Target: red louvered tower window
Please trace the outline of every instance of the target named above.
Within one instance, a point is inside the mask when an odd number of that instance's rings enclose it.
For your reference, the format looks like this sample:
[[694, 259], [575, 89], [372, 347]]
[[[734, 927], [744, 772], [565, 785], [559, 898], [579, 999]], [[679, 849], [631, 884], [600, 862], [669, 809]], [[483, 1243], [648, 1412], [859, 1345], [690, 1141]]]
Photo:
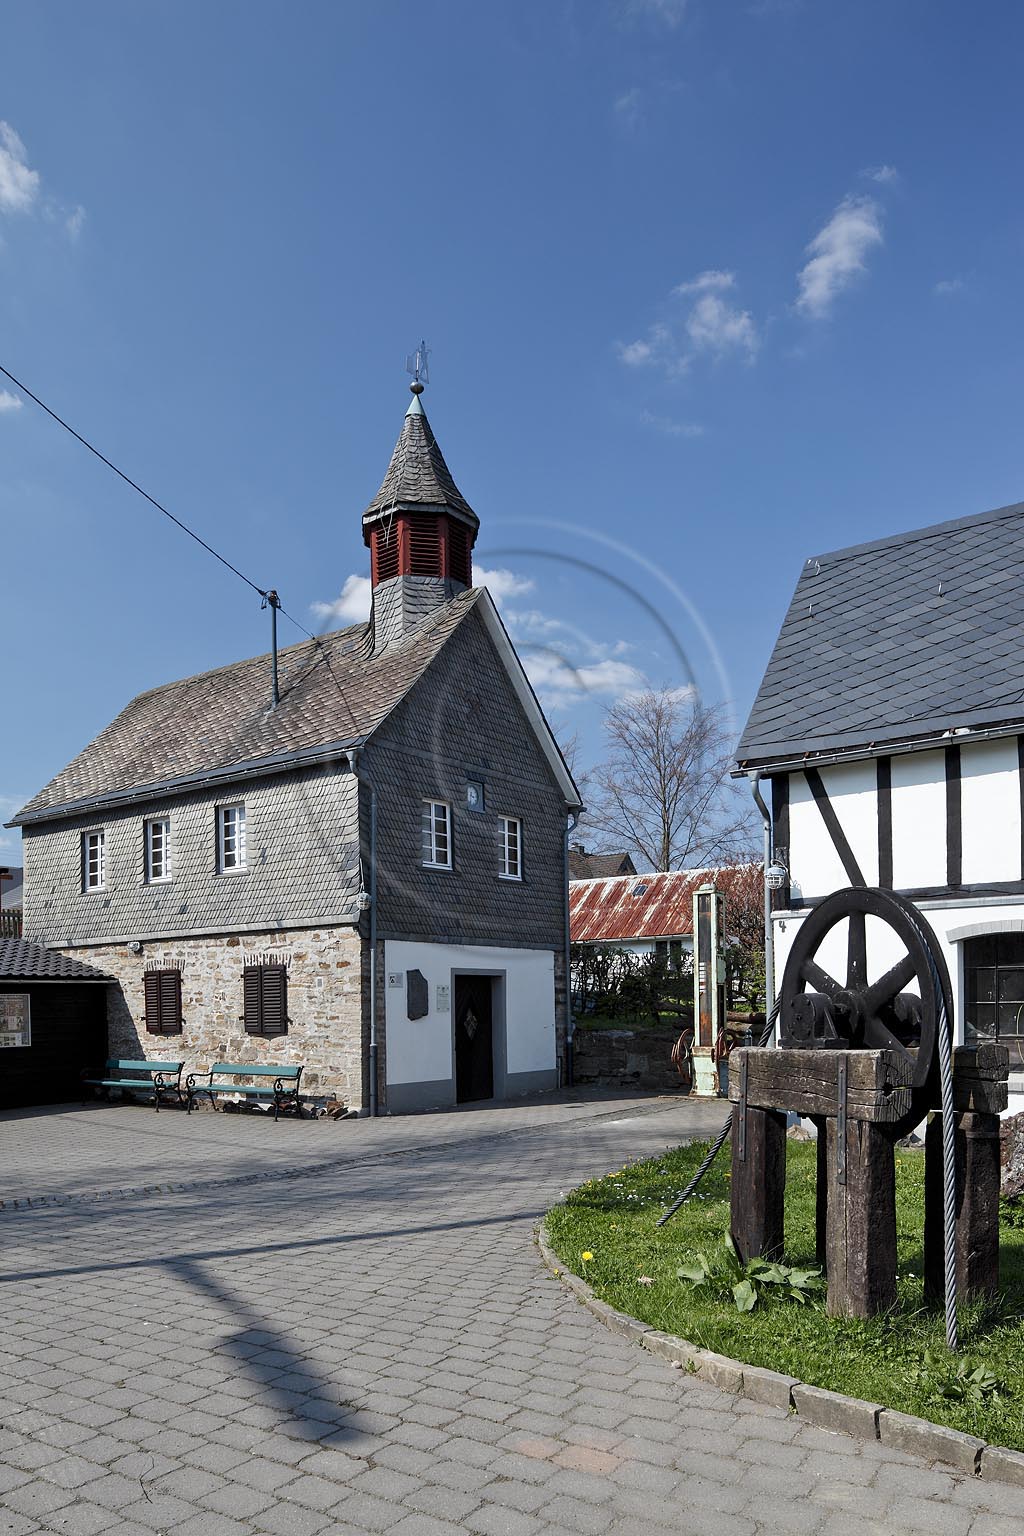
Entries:
[[376, 586], [400, 575], [449, 577], [467, 586], [472, 584], [471, 542], [470, 531], [465, 525], [445, 515], [405, 512], [397, 512], [374, 527], [370, 536], [372, 585]]

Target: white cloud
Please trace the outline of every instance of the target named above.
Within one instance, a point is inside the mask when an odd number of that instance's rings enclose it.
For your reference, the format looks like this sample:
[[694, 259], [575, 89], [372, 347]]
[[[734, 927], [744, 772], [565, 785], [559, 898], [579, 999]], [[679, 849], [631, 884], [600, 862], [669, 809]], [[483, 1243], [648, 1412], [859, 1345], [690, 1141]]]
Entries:
[[587, 696], [617, 699], [631, 692], [642, 691], [647, 681], [639, 670], [626, 663], [611, 659], [576, 666], [570, 659], [552, 650], [538, 650], [527, 652], [522, 659], [531, 682], [544, 703], [550, 707], [558, 707]]
[[629, 17], [649, 19], [674, 29], [681, 23], [687, 6], [687, 0], [626, 0], [625, 12]]
[[932, 291], [935, 296], [948, 297], [962, 291], [965, 286], [963, 279], [956, 277], [951, 279], [940, 280], [934, 284]]
[[24, 144], [13, 128], [5, 121], [0, 121], [0, 211], [13, 212], [24, 212], [31, 208], [38, 194], [40, 182], [39, 173], [29, 168]]
[[894, 184], [900, 180], [900, 174], [894, 166], [884, 164], [879, 166], [865, 168], [860, 173], [862, 177], [881, 185]]
[[22, 408], [23, 402], [20, 397], [5, 389], [0, 390], [0, 414], [17, 412]]
[[325, 623], [336, 622], [347, 625], [364, 622], [369, 618], [371, 601], [371, 582], [369, 577], [351, 573], [346, 579], [339, 595], [333, 602], [314, 601], [310, 606], [316, 617]]
[[865, 257], [873, 247], [882, 243], [882, 213], [878, 204], [869, 197], [848, 195], [837, 207], [831, 217], [805, 249], [810, 258], [798, 274], [797, 310], [815, 320], [827, 317], [836, 298], [856, 278], [866, 270]]
[[698, 299], [686, 321], [686, 330], [695, 352], [709, 351], [719, 356], [733, 350], [744, 352], [751, 360], [757, 352], [759, 340], [753, 319], [749, 311], [741, 311], [716, 294], [704, 292]]
[[474, 566], [473, 573], [474, 586], [486, 587], [497, 604], [501, 605], [510, 598], [524, 595], [533, 590], [535, 584], [531, 579], [520, 576], [504, 568], [489, 569], [481, 566]]
[[638, 87], [634, 87], [615, 99], [613, 108], [616, 119], [622, 126], [631, 131], [636, 129], [639, 125], [642, 117], [642, 92]]
[[677, 421], [670, 418], [658, 415], [644, 409], [641, 413], [641, 421], [664, 435], [681, 438], [692, 439], [704, 436], [706, 429], [702, 424], [688, 421]]
[[77, 242], [86, 218], [86, 210], [79, 203], [65, 219], [65, 229], [72, 243]]
[[735, 276], [734, 272], [715, 269], [707, 269], [692, 279], [679, 284], [672, 290], [675, 295], [727, 290], [735, 286]]
[[690, 304], [686, 314], [680, 317], [677, 309], [670, 322], [660, 320], [651, 325], [645, 335], [629, 343], [617, 345], [619, 359], [629, 367], [659, 366], [669, 377], [678, 377], [688, 371], [696, 357], [706, 353], [718, 358], [728, 353], [739, 353], [752, 362], [761, 343], [751, 311], [741, 309], [724, 296], [736, 284], [735, 274], [727, 271], [708, 269], [677, 285], [671, 292], [670, 301], [683, 300]]

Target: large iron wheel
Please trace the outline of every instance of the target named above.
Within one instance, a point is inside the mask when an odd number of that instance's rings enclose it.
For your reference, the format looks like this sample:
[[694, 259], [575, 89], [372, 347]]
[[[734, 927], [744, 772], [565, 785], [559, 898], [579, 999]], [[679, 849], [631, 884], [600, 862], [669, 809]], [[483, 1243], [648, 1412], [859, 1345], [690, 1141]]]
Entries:
[[[856, 887], [838, 891], [818, 904], [803, 921], [787, 961], [781, 987], [780, 1044], [791, 1047], [888, 1049], [911, 1064], [915, 1091], [927, 1087], [935, 1061], [940, 1005], [944, 1004], [947, 1022], [952, 1022], [952, 997], [947, 968], [931, 926], [907, 899], [880, 888]], [[877, 918], [893, 930], [905, 951], [903, 957], [874, 981], [868, 975], [866, 918]], [[844, 980], [837, 979], [816, 960], [826, 939], [841, 922], [848, 922], [846, 972]], [[916, 993], [903, 990], [916, 983]]]

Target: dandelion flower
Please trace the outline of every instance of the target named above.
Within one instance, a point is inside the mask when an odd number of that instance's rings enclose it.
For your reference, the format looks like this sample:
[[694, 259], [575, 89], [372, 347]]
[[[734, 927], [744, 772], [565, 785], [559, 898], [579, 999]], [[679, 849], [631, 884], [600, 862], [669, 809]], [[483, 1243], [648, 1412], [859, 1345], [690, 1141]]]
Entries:
[[593, 1253], [589, 1250], [581, 1253], [581, 1258], [582, 1262], [590, 1262], [593, 1258]]

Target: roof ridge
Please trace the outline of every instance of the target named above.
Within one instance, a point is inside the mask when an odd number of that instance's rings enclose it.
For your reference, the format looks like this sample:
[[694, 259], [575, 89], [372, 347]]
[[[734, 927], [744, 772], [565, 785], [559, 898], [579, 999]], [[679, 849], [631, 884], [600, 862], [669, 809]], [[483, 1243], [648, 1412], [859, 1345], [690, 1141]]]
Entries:
[[816, 561], [844, 559], [882, 549], [936, 537], [963, 528], [991, 521], [1008, 520], [1015, 516], [1024, 518], [1024, 501], [1001, 507], [912, 529], [896, 534], [811, 555], [804, 563], [804, 571]]

